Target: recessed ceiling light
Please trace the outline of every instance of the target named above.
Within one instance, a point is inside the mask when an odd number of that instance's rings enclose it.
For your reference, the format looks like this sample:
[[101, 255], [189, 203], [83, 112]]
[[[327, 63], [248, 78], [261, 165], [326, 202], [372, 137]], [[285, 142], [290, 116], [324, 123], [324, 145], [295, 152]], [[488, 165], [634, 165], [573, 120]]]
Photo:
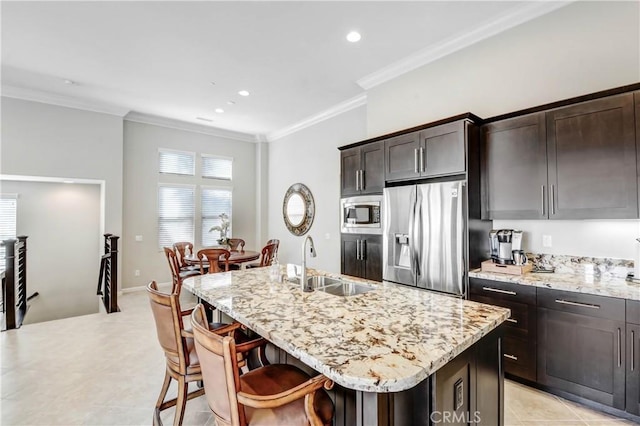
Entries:
[[346, 39], [350, 42], [354, 43], [360, 41], [361, 39], [361, 34], [355, 31], [351, 31], [351, 32], [347, 34]]
[[230, 105], [234, 105], [237, 103], [234, 101], [227, 101], [227, 104]]
[[224, 110], [221, 108], [216, 108], [215, 111], [217, 113], [224, 113]]
[[216, 85], [216, 83], [212, 81], [212, 82], [209, 83], [214, 86]]
[[245, 90], [242, 90], [238, 92], [239, 95], [244, 96], [249, 96], [249, 92]]
[[208, 122], [214, 122], [212, 121], [214, 120], [210, 119], [203, 117], [196, 117], [197, 120]]
[[74, 85], [77, 84], [73, 81], [68, 79], [65, 79], [64, 82], [64, 84], [69, 85]]

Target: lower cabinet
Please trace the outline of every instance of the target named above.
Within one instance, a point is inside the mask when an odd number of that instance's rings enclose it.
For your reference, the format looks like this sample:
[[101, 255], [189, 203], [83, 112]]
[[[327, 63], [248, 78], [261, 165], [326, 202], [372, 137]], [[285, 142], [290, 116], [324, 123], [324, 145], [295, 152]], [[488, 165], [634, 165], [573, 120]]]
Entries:
[[503, 343], [503, 356], [505, 373], [531, 381], [536, 381], [536, 288], [515, 284], [472, 278], [470, 279], [469, 296], [470, 300], [504, 307], [511, 309], [511, 315], [505, 323], [505, 333]]
[[538, 324], [537, 383], [567, 392], [614, 408], [625, 409], [625, 300], [537, 288]]
[[352, 234], [342, 234], [341, 241], [341, 274], [354, 276], [377, 281], [382, 281], [382, 236], [376, 235]]
[[626, 411], [636, 415], [640, 415], [640, 302], [634, 301], [627, 301], [626, 312], [627, 323], [626, 326], [626, 345], [627, 349], [626, 353], [627, 357], [626, 370]]

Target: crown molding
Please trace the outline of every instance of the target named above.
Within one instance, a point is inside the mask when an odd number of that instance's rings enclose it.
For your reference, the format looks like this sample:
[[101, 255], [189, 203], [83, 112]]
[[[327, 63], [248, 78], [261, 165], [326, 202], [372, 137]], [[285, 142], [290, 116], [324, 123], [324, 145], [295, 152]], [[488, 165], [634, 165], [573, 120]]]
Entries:
[[505, 13], [487, 22], [472, 30], [432, 45], [388, 66], [357, 80], [357, 84], [367, 91], [372, 88], [439, 59], [488, 38], [570, 4], [577, 0], [549, 1], [534, 1], [516, 9]]
[[2, 96], [6, 97], [43, 103], [65, 107], [101, 113], [123, 117], [129, 112], [128, 108], [121, 107], [109, 104], [67, 96], [39, 90], [27, 88], [8, 85], [2, 85]]
[[154, 125], [170, 128], [215, 136], [246, 142], [258, 143], [258, 137], [252, 134], [237, 132], [229, 130], [192, 123], [174, 119], [131, 111], [123, 119], [128, 121]]
[[367, 100], [367, 94], [363, 93], [333, 106], [325, 110], [304, 119], [294, 124], [268, 134], [266, 137], [269, 142], [274, 141], [326, 120], [356, 108], [366, 104]]

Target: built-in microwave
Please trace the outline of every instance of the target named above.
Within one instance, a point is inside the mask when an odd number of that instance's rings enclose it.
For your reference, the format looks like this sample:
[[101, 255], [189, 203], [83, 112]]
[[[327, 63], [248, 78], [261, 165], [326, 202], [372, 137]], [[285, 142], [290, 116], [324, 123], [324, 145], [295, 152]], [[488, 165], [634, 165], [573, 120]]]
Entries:
[[374, 234], [382, 234], [381, 219], [383, 195], [368, 195], [366, 196], [359, 196], [341, 199], [341, 233], [347, 233]]

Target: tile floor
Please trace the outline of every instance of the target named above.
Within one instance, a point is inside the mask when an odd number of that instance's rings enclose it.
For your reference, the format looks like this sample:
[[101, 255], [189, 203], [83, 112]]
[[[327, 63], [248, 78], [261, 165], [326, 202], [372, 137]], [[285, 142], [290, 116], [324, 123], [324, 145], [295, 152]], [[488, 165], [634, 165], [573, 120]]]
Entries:
[[[124, 294], [119, 301], [122, 313], [107, 315], [102, 313], [24, 326], [19, 330], [0, 333], [1, 351], [1, 379], [0, 425], [148, 425], [152, 423], [152, 412], [164, 376], [164, 358], [157, 341], [145, 291]], [[529, 425], [619, 425], [631, 423], [507, 380], [506, 385], [505, 424], [514, 426]], [[203, 397], [188, 401], [184, 425], [214, 425], [213, 418]], [[168, 409], [162, 415], [165, 424], [172, 424], [173, 409]], [[183, 306], [192, 301], [185, 300]]]

